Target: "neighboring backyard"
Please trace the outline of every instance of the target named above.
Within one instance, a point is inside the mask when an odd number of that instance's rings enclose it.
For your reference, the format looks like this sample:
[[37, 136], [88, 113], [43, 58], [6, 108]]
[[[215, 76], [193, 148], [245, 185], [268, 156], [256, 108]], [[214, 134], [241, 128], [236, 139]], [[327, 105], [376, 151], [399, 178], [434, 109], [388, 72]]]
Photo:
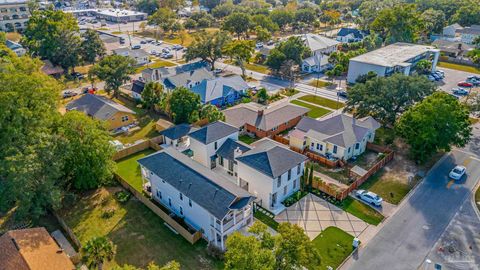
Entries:
[[334, 109], [334, 110], [343, 108], [345, 105], [345, 104], [333, 100], [318, 96], [312, 95], [307, 95], [299, 98], [301, 100], [319, 105], [325, 107], [329, 108]]
[[142, 192], [142, 178], [139, 163], [138, 165], [137, 160], [151, 154], [155, 152], [155, 150], [149, 148], [149, 149], [144, 150], [134, 154], [121, 159], [117, 161], [117, 168], [116, 173], [126, 181], [133, 187], [140, 192]]
[[312, 242], [315, 248], [320, 254], [321, 258], [321, 262], [320, 266], [315, 269], [322, 270], [327, 270], [329, 266], [335, 269], [352, 253], [353, 249], [352, 243], [354, 237], [340, 229], [336, 227], [328, 227], [319, 234]]
[[331, 113], [331, 111], [324, 108], [320, 107], [310, 104], [297, 100], [292, 100], [291, 103], [304, 107], [309, 108], [310, 110], [307, 115], [312, 118], [317, 118], [325, 115], [329, 113]]
[[176, 64], [172, 62], [164, 60], [158, 58], [154, 58], [152, 62], [142, 66], [138, 67], [135, 69], [135, 73], [141, 73], [144, 69], [149, 68], [153, 68], [168, 67], [175, 66]]
[[[122, 189], [117, 187], [107, 189], [103, 188], [85, 194], [70, 208], [62, 210], [62, 216], [83, 245], [94, 236], [107, 236], [117, 247], [116, 254], [111, 262], [106, 263], [104, 269], [110, 269], [114, 266], [128, 264], [144, 268], [152, 261], [162, 266], [169, 261], [175, 260], [181, 264], [182, 269], [223, 269], [222, 262], [215, 260], [207, 255], [206, 244], [203, 240], [193, 245], [188, 242], [165, 226], [163, 220], [151, 211], [139, 201], [133, 198], [121, 205], [114, 197], [114, 193]], [[111, 216], [107, 218], [105, 212], [114, 212]]]
[[243, 134], [239, 136], [239, 140], [247, 144], [251, 144], [256, 141], [258, 140], [258, 138]]

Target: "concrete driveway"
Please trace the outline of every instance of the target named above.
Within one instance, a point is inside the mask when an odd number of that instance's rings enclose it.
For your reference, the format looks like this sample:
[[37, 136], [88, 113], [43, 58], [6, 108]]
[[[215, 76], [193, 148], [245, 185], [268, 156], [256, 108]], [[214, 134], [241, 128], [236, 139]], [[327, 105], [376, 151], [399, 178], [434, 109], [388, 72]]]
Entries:
[[339, 228], [354, 236], [359, 237], [369, 226], [367, 223], [320, 198], [312, 194], [308, 194], [300, 200], [275, 217], [276, 222], [289, 222], [293, 224], [296, 224], [303, 228], [311, 240], [312, 240], [321, 233], [320, 232], [330, 226], [334, 226]]
[[[381, 231], [371, 239], [366, 247], [361, 249], [345, 263], [341, 269], [369, 270], [374, 269], [407, 270], [416, 269], [421, 266], [427, 255], [446, 228], [463, 203], [472, 194], [472, 190], [480, 176], [480, 158], [462, 148], [461, 150], [454, 150], [439, 161], [432, 169], [425, 179], [410, 196], [400, 205], [400, 209], [391, 217], [387, 220]], [[457, 164], [462, 164], [467, 167], [467, 176], [460, 181], [454, 182], [447, 178], [448, 172]]]

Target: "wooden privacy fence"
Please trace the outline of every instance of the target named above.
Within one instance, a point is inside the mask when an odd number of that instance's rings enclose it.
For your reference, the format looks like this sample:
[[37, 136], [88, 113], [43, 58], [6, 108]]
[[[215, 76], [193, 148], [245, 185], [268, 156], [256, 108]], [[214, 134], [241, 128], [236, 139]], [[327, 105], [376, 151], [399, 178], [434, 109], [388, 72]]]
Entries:
[[71, 239], [77, 250], [80, 250], [81, 246], [81, 244], [80, 242], [74, 233], [71, 229], [66, 223], [56, 212], [52, 211], [53, 216], [54, 216], [63, 230], [68, 236]]
[[[348, 188], [343, 190], [335, 187], [333, 184], [329, 184], [321, 180], [315, 179], [312, 182], [312, 188], [315, 188], [339, 200], [343, 200], [348, 197], [351, 192], [356, 189], [382, 168], [389, 162], [394, 158], [394, 152], [389, 148], [369, 143], [368, 143], [366, 148], [373, 151], [385, 154], [385, 156], [372, 166], [366, 173], [355, 180]], [[305, 153], [312, 161], [313, 159], [309, 155], [309, 151]]]
[[283, 144], [288, 145], [289, 145], [289, 140], [281, 136], [277, 135], [273, 135], [272, 138], [274, 140]]
[[184, 238], [192, 244], [196, 243], [202, 236], [201, 232], [197, 231], [193, 232], [193, 233], [188, 229], [183, 226], [179, 223], [167, 213], [158, 206], [148, 198], [146, 197], [140, 192], [135, 189], [127, 182], [123, 178], [116, 174], [115, 175], [117, 181], [126, 189], [130, 192], [140, 201], [164, 221]]
[[341, 166], [344, 163], [340, 163], [340, 160], [336, 159], [337, 160], [331, 160], [325, 157], [314, 153], [307, 150], [305, 150], [305, 155], [312, 161], [329, 167], [333, 168]]
[[113, 159], [115, 161], [144, 150], [150, 148], [154, 149], [154, 150], [158, 151], [162, 150], [162, 149], [159, 144], [160, 144], [164, 141], [163, 140], [162, 136], [158, 136], [147, 140], [142, 140], [132, 145], [122, 149], [118, 151], [114, 154]]

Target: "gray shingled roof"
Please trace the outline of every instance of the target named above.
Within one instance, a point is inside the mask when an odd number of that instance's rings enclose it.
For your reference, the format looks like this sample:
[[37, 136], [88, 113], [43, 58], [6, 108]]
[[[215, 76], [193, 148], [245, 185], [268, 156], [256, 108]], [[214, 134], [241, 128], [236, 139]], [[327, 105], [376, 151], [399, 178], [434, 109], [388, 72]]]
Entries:
[[238, 131], [237, 128], [226, 123], [221, 121], [216, 121], [205, 126], [195, 131], [189, 133], [190, 137], [206, 145], [219, 139], [223, 138], [232, 134]]
[[206, 103], [218, 98], [227, 96], [231, 91], [243, 92], [241, 91], [248, 90], [249, 86], [242, 77], [238, 75], [233, 76], [225, 77], [219, 77], [212, 79], [208, 79], [204, 80], [198, 85], [194, 86], [191, 90], [196, 93], [199, 94], [203, 103]]
[[179, 124], [171, 127], [167, 129], [160, 131], [159, 133], [164, 136], [173, 140], [175, 140], [185, 136], [192, 130], [192, 128], [189, 124], [183, 123], [184, 124]]
[[222, 219], [232, 209], [237, 209], [241, 205], [245, 205], [253, 199], [251, 194], [237, 186], [222, 176], [217, 174], [196, 162], [187, 156], [173, 149], [168, 148], [138, 160], [138, 163], [146, 168], [174, 187], [177, 190], [209, 212], [217, 218]]
[[98, 119], [105, 120], [110, 119], [115, 113], [120, 112], [125, 112], [135, 114], [135, 112], [124, 106], [115, 102], [112, 100], [105, 97], [87, 93], [81, 97], [67, 104], [66, 107], [67, 110], [75, 110], [83, 112], [88, 115]]
[[251, 147], [241, 142], [228, 138], [217, 151], [216, 154], [228, 160], [234, 160], [234, 151], [238, 148], [244, 153], [249, 150], [251, 150]]
[[258, 110], [247, 104], [241, 104], [223, 111], [225, 116], [226, 122], [238, 128], [246, 124], [246, 123], [264, 131], [268, 131], [277, 126], [293, 119], [299, 116], [305, 115], [310, 109], [285, 102], [279, 105], [269, 108], [263, 110], [263, 114], [259, 116]]
[[193, 82], [199, 82], [203, 80], [209, 80], [215, 78], [215, 76], [212, 71], [208, 70], [208, 69], [205, 67], [193, 70], [179, 73], [175, 75], [167, 77], [164, 82], [168, 82], [175, 87], [186, 86], [188, 83]]
[[253, 149], [236, 158], [236, 160], [272, 178], [276, 178], [306, 160], [307, 157], [291, 150], [267, 138], [261, 140], [256, 142]]
[[300, 35], [301, 39], [304, 40], [306, 46], [309, 47], [312, 52], [314, 52], [318, 50], [323, 50], [329, 48], [329, 47], [337, 45], [341, 43], [337, 41], [336, 40], [324, 37], [317, 34], [313, 34], [310, 33], [306, 34]]
[[368, 117], [360, 119], [356, 119], [354, 123], [354, 117], [344, 114], [338, 114], [328, 118], [318, 120], [304, 116], [297, 125], [295, 129], [305, 132], [308, 137], [316, 138], [317, 140], [324, 141], [343, 147], [348, 147], [362, 140], [367, 132], [375, 130], [381, 126], [376, 120], [371, 117]]

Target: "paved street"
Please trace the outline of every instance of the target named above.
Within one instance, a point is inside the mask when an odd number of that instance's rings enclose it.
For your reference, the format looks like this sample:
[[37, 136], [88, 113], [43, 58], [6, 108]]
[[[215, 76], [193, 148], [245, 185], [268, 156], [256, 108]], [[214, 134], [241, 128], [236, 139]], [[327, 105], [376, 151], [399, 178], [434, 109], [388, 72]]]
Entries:
[[[409, 270], [419, 268], [428, 253], [444, 231], [465, 200], [471, 195], [472, 190], [480, 176], [480, 158], [467, 151], [470, 147], [462, 150], [454, 150], [435, 165], [425, 179], [417, 188], [414, 193], [403, 202], [398, 212], [388, 219], [377, 235], [370, 241], [366, 247], [362, 248], [348, 260], [342, 269], [352, 269], [356, 270], [373, 269]], [[449, 171], [457, 164], [462, 164], [467, 167], [467, 176], [458, 182], [450, 181], [447, 176]]]

